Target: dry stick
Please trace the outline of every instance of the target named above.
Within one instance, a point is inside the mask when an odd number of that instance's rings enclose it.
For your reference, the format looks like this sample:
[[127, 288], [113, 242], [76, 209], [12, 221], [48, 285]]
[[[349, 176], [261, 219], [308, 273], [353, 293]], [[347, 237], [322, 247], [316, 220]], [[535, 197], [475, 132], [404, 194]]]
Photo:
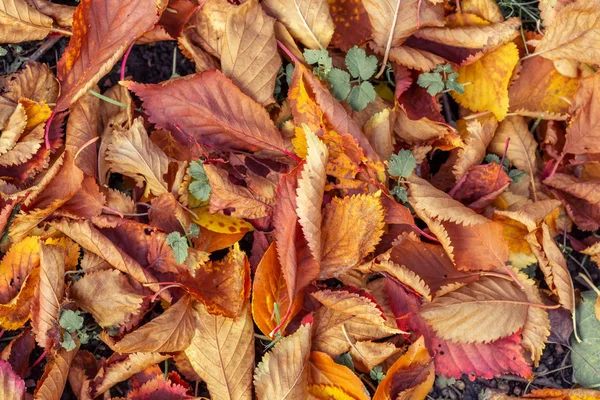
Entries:
[[41, 58], [44, 54], [54, 46], [61, 38], [61, 36], [54, 36], [49, 38], [44, 41], [44, 42], [29, 58], [29, 62], [34, 62]]
[[383, 73], [386, 67], [387, 62], [391, 48], [392, 43], [395, 29], [397, 22], [401, 0], [398, 0], [395, 10], [394, 16], [392, 24], [385, 51], [384, 56], [380, 70], [375, 77], [375, 79], [379, 79]]

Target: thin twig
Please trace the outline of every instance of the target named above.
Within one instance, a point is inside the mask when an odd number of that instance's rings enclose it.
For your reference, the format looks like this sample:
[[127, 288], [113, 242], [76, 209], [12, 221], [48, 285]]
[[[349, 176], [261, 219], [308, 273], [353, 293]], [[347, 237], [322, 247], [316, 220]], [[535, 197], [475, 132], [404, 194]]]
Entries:
[[375, 79], [379, 79], [385, 70], [389, 55], [397, 22], [401, 0], [398, 0], [397, 4], [395, 9], [394, 16], [387, 43], [386, 48], [380, 70], [375, 77]]
[[44, 54], [54, 46], [61, 38], [61, 36], [53, 36], [48, 38], [47, 38], [41, 46], [28, 58], [29, 62], [34, 62], [41, 58]]

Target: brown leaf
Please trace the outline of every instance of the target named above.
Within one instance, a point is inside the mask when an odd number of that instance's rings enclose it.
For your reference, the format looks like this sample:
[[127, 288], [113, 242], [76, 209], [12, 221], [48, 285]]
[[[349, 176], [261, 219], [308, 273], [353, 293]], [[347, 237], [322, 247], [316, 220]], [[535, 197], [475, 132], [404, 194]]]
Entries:
[[529, 175], [532, 191], [536, 191], [534, 178], [538, 170], [537, 143], [533, 135], [529, 130], [525, 118], [520, 116], [511, 116], [502, 121], [487, 150], [501, 157], [505, 153], [506, 142], [510, 137], [510, 141], [506, 152], [506, 156], [515, 167], [525, 172]]
[[385, 362], [387, 363], [389, 359], [397, 355], [401, 350], [401, 348], [397, 348], [393, 343], [387, 342], [359, 341], [354, 343], [354, 346], [351, 348], [350, 353], [353, 359], [356, 368], [364, 372], [368, 372], [377, 366]]
[[230, 318], [210, 314], [203, 305], [196, 303], [194, 310], [197, 316], [194, 334], [191, 344], [183, 353], [198, 376], [205, 381], [212, 398], [216, 400], [243, 399], [252, 399], [252, 371], [254, 364], [254, 330], [249, 307], [246, 307], [237, 321]]
[[327, 48], [333, 35], [334, 27], [333, 21], [329, 12], [327, 0], [318, 0], [314, 2], [305, 0], [267, 0], [262, 3], [266, 11], [286, 26], [293, 37], [310, 49], [323, 49]]
[[599, 153], [598, 142], [600, 138], [600, 125], [597, 116], [599, 111], [600, 101], [600, 93], [597, 91], [600, 83], [600, 74], [593, 75], [581, 80], [579, 89], [575, 95], [571, 112], [573, 115], [571, 123], [567, 128], [563, 153], [577, 154], [594, 153]]
[[173, 131], [181, 130], [203, 144], [224, 149], [240, 149], [254, 151], [263, 149], [280, 154], [287, 154], [281, 135], [273, 124], [264, 108], [243, 93], [231, 81], [218, 71], [208, 71], [155, 85], [147, 85], [130, 82], [122, 83], [143, 100], [145, 109], [153, 110], [149, 118], [157, 127]]
[[384, 214], [378, 194], [373, 195], [359, 195], [342, 198], [334, 198], [332, 202], [326, 206], [323, 217], [321, 241], [322, 245], [321, 270], [320, 278], [325, 279], [341, 275], [360, 263], [366, 256], [374, 250], [383, 233], [384, 224], [383, 220]]
[[11, 151], [15, 146], [22, 135], [27, 124], [27, 115], [22, 104], [18, 103], [11, 115], [10, 113], [0, 139], [0, 157]]
[[552, 22], [547, 28], [543, 37], [537, 45], [535, 54], [539, 54], [545, 58], [553, 60], [567, 59], [585, 63], [597, 63], [600, 55], [597, 51], [600, 46], [597, 35], [600, 30], [600, 14], [597, 0], [578, 0], [561, 8], [556, 14]]
[[265, 354], [255, 370], [254, 375], [254, 382], [257, 398], [262, 399], [281, 399], [285, 398], [296, 399], [303, 399], [308, 398], [307, 386], [308, 382], [308, 363], [311, 347], [311, 323], [301, 326], [295, 333], [280, 340], [269, 353]]
[[544, 274], [547, 285], [557, 296], [561, 305], [568, 310], [573, 312], [575, 295], [572, 281], [564, 255], [555, 242], [549, 229], [547, 224], [543, 222], [541, 226], [541, 235], [533, 232], [526, 237], [531, 249], [538, 260], [538, 265]]
[[72, 105], [66, 128], [66, 149], [70, 151], [72, 155], [78, 155], [75, 159], [76, 164], [87, 176], [96, 177], [98, 173], [98, 143], [88, 143], [99, 136], [99, 118], [98, 113], [100, 105], [100, 99], [90, 94], [85, 94]]
[[86, 250], [101, 257], [114, 267], [122, 272], [129, 274], [135, 279], [142, 284], [156, 282], [156, 280], [150, 272], [146, 270], [134, 259], [114, 244], [88, 221], [71, 221], [64, 219], [58, 221], [52, 222], [52, 226], [79, 244]]
[[95, 320], [101, 327], [106, 328], [122, 325], [130, 321], [131, 315], [139, 311], [145, 296], [135, 291], [125, 276], [117, 270], [110, 269], [87, 272], [84, 277], [74, 283], [70, 290], [70, 294], [78, 306], [84, 310], [92, 314]]
[[214, 57], [220, 58], [224, 39], [227, 18], [229, 11], [236, 7], [226, 0], [207, 0], [200, 9], [191, 19], [186, 30], [181, 35], [186, 38], [193, 44], [197, 44]]
[[397, 329], [388, 326], [382, 310], [378, 306], [374, 299], [344, 290], [335, 291], [325, 290], [311, 293], [311, 295], [325, 306], [315, 312], [313, 332], [313, 350], [322, 351], [333, 357], [350, 350], [354, 341], [359, 341], [380, 339], [401, 332]]
[[331, 44], [346, 52], [355, 45], [359, 45], [370, 38], [372, 29], [369, 18], [362, 1], [355, 2], [351, 2], [336, 0], [328, 0], [329, 8], [335, 27]]
[[464, 13], [469, 13], [474, 14], [492, 23], [499, 23], [505, 20], [497, 3], [492, 0], [466, 0], [461, 2], [461, 11]]
[[120, 382], [127, 380], [132, 376], [146, 369], [171, 357], [170, 355], [163, 355], [159, 353], [135, 353], [126, 355], [122, 355], [115, 353], [105, 362], [102, 368], [98, 373], [92, 383], [92, 396], [95, 397], [102, 394]]
[[306, 240], [314, 258], [319, 262], [322, 258], [322, 214], [321, 209], [324, 191], [327, 178], [326, 173], [326, 168], [328, 156], [328, 150], [325, 144], [305, 125], [304, 130], [308, 148], [305, 164], [298, 180], [298, 186], [296, 190], [297, 196], [296, 202], [297, 206], [296, 212]]
[[498, 125], [497, 121], [494, 117], [490, 116], [488, 118], [484, 118], [483, 121], [477, 120], [470, 121], [466, 123], [466, 130], [468, 135], [465, 141], [465, 147], [458, 150], [458, 159], [453, 168], [453, 173], [457, 180], [460, 180], [467, 172], [469, 168], [482, 162], [486, 154], [486, 150], [492, 139]]
[[188, 347], [194, 334], [194, 328], [196, 321], [192, 307], [193, 299], [189, 296], [185, 296], [178, 301], [163, 313], [143, 326], [126, 335], [119, 341], [111, 346], [115, 351], [121, 353], [160, 352], [173, 352], [182, 351]]
[[[535, 366], [538, 366], [549, 335], [551, 327], [548, 312], [542, 308], [529, 306], [527, 316], [522, 331], [522, 338], [523, 336], [522, 346], [528, 351]], [[536, 304], [542, 304], [541, 298], [539, 294], [538, 289], [534, 280], [528, 278], [522, 274], [518, 274], [519, 280], [523, 284], [525, 293], [529, 302]]]
[[63, 27], [71, 27], [73, 23], [73, 15], [76, 8], [75, 6], [66, 5], [53, 3], [49, 0], [25, 0], [33, 7], [43, 14], [48, 16], [55, 20], [57, 24]]
[[274, 28], [274, 20], [265, 14], [257, 0], [252, 0], [232, 9], [228, 14], [226, 24], [221, 61], [221, 68], [224, 75], [228, 77], [246, 94], [251, 97], [257, 102], [266, 105], [274, 102], [273, 93], [276, 78], [281, 64], [281, 60], [277, 50]]
[[61, 83], [61, 95], [57, 101], [56, 110], [61, 111], [67, 108], [76, 101], [98, 82], [100, 78], [108, 72], [134, 41], [152, 28], [158, 20], [157, 3], [153, 0], [135, 0], [124, 3], [117, 0], [111, 0], [100, 3], [90, 0], [82, 0], [74, 13], [73, 35], [57, 66], [58, 76]]
[[364, 6], [368, 14], [373, 30], [373, 39], [377, 46], [385, 48], [389, 39], [391, 42], [391, 47], [398, 47], [410, 36], [416, 32], [420, 27], [435, 26], [443, 26], [443, 8], [441, 4], [436, 5], [431, 2], [420, 3], [416, 0], [387, 0], [383, 1], [369, 0], [363, 0]]
[[246, 187], [234, 184], [229, 180], [229, 172], [214, 165], [206, 164], [204, 169], [209, 180], [211, 188], [210, 204], [211, 208], [211, 213], [217, 213], [223, 210], [232, 209], [230, 215], [236, 218], [241, 218], [256, 219], [268, 216], [274, 203], [274, 198], [266, 198]]
[[53, 357], [46, 363], [44, 373], [37, 383], [36, 389], [34, 393], [34, 399], [47, 400], [60, 400], [62, 396], [72, 362], [79, 349], [79, 344], [77, 340], [77, 345], [73, 350], [69, 351], [63, 348]]
[[439, 337], [448, 340], [465, 343], [486, 343], [509, 335], [522, 328], [525, 323], [528, 309], [528, 299], [515, 285], [508, 280], [494, 277], [483, 277], [477, 281], [468, 284], [441, 296], [437, 297], [430, 303], [425, 304], [421, 311], [421, 315], [433, 328]]
[[60, 327], [58, 323], [58, 319], [60, 315], [60, 305], [64, 296], [65, 286], [64, 278], [65, 270], [65, 258], [64, 249], [57, 246], [53, 246], [44, 244], [40, 244], [40, 281], [36, 291], [32, 306], [32, 328], [37, 342], [41, 348], [49, 349], [60, 340]]
[[36, 345], [34, 338], [30, 329], [25, 329], [11, 341], [6, 346], [2, 351], [0, 355], [0, 359], [8, 362], [16, 373], [20, 376], [24, 376], [29, 368], [29, 358]]
[[509, 100], [510, 110], [523, 115], [532, 115], [532, 113], [538, 113], [550, 119], [558, 119], [568, 112], [570, 103], [579, 87], [580, 79], [566, 77], [559, 73], [552, 62], [541, 57], [534, 58], [523, 61], [518, 77], [509, 88]]
[[113, 135], [106, 154], [106, 159], [109, 163], [111, 171], [123, 174], [136, 180], [137, 185], [141, 186], [146, 182], [144, 196], [148, 196], [151, 193], [157, 196], [168, 192], [164, 177], [168, 169], [168, 158], [160, 148], [150, 141], [145, 129], [141, 118], [137, 118], [129, 129], [124, 131], [116, 130]]
[[23, 41], [40, 40], [45, 38], [52, 31], [53, 19], [26, 4], [26, 0], [8, 0], [0, 4], [0, 26], [2, 26], [2, 36], [0, 36], [0, 41], [4, 43], [18, 43]]

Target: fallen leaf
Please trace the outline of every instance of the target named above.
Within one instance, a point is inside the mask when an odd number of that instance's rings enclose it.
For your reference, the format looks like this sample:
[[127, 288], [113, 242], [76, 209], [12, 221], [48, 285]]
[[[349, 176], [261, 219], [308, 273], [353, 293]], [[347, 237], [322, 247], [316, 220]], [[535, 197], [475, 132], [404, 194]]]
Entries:
[[58, 76], [61, 83], [61, 93], [56, 105], [56, 110], [61, 111], [67, 108], [82, 96], [100, 80], [114, 65], [132, 43], [155, 25], [159, 18], [156, 1], [152, 0], [140, 0], [124, 3], [115, 0], [100, 3], [89, 0], [82, 0], [74, 13], [73, 35], [57, 66]]
[[120, 340], [110, 346], [116, 351], [120, 353], [159, 352], [172, 352], [181, 351], [187, 348], [192, 340], [195, 322], [195, 317], [192, 310], [192, 300], [191, 296], [184, 296], [162, 314], [141, 327], [126, 335]]
[[34, 395], [34, 399], [60, 400], [62, 396], [68, 376], [68, 373], [72, 362], [79, 349], [79, 342], [73, 350], [68, 351], [63, 348], [47, 362], [42, 377], [38, 380]]
[[10, 400], [20, 400], [24, 398], [25, 392], [25, 383], [23, 379], [14, 372], [10, 364], [5, 361], [0, 361], [0, 394], [3, 399]]
[[3, 27], [1, 39], [2, 43], [18, 43], [23, 41], [40, 40], [44, 38], [53, 31], [52, 26], [54, 21], [50, 17], [29, 6], [25, 0], [8, 0], [0, 5], [0, 25]]
[[336, 387], [349, 397], [359, 400], [369, 400], [368, 392], [361, 381], [348, 367], [338, 364], [330, 357], [326, 354], [318, 351], [312, 351], [310, 355], [308, 366], [309, 370], [308, 383], [309, 381], [309, 392], [311, 392], [311, 388], [316, 385], [324, 385]]
[[432, 388], [435, 378], [435, 367], [426, 347], [422, 336], [408, 348], [407, 352], [394, 363], [387, 372], [385, 377], [378, 386], [375, 394], [372, 400], [413, 399], [424, 399]]
[[[507, 280], [493, 277], [482, 277], [477, 281], [458, 288], [446, 294], [434, 298], [432, 302], [424, 305], [421, 311], [421, 315], [433, 328], [438, 336], [442, 339], [465, 343], [485, 343], [511, 335], [523, 327], [527, 315], [528, 305], [527, 297], [521, 292], [517, 286]], [[493, 314], [495, 318], [486, 318]]]
[[[246, 95], [219, 71], [207, 71], [202, 73], [174, 80], [164, 84], [149, 85], [130, 82], [122, 83], [143, 100], [145, 108], [153, 110], [149, 118], [157, 127], [172, 131], [180, 130], [201, 143], [226, 149], [237, 149], [255, 151], [262, 149], [281, 154], [286, 152], [280, 133], [276, 130], [267, 113], [260, 105]], [[185, 107], [176, 106], [183, 102]]]
[[226, 317], [209, 314], [206, 308], [197, 302], [193, 308], [197, 318], [194, 333], [191, 344], [183, 353], [196, 373], [205, 381], [212, 398], [216, 400], [235, 399], [252, 399], [252, 370], [254, 366], [254, 333], [251, 315], [248, 307], [244, 309], [238, 321]]
[[[463, 84], [468, 82], [472, 84], [465, 86], [465, 94], [458, 94], [452, 90], [451, 95], [459, 104], [476, 112], [491, 111], [499, 121], [503, 120], [508, 112], [509, 102], [508, 84], [514, 69], [519, 59], [518, 49], [514, 43], [508, 43], [485, 55], [474, 63], [458, 68], [457, 72], [459, 76], [457, 82]], [[481, 93], [487, 94], [481, 97]]]
[[277, 48], [274, 29], [274, 20], [265, 14], [258, 1], [250, 1], [232, 9], [228, 14], [225, 31], [221, 61], [221, 68], [224, 75], [228, 77], [246, 94], [251, 97], [257, 102], [266, 105], [274, 102], [273, 93], [276, 79], [281, 63]]
[[325, 279], [341, 275], [360, 263], [366, 256], [374, 250], [383, 233], [383, 221], [384, 215], [378, 193], [374, 195], [360, 195], [342, 198], [335, 198], [324, 210], [321, 239], [322, 246], [321, 269], [320, 279]]
[[310, 49], [323, 49], [327, 48], [333, 35], [334, 27], [333, 21], [329, 12], [327, 0], [319, 0], [315, 2], [303, 0], [267, 0], [262, 4], [266, 11], [286, 26], [292, 36]]
[[536, 47], [535, 53], [551, 60], [570, 59], [586, 63], [596, 63], [599, 55], [594, 51], [597, 47], [597, 40], [596, 35], [600, 28], [600, 17], [597, 0], [578, 0], [561, 8], [556, 14], [552, 22], [548, 27], [544, 35]]
[[573, 115], [571, 123], [567, 128], [567, 133], [565, 137], [565, 144], [563, 149], [563, 153], [577, 154], [594, 153], [600, 152], [597, 148], [597, 139], [600, 134], [600, 127], [598, 121], [595, 117], [600, 101], [600, 94], [597, 93], [598, 82], [600, 82], [600, 74], [595, 74], [581, 80], [580, 86], [574, 97], [572, 109]]
[[74, 283], [70, 290], [70, 294], [78, 306], [87, 312], [91, 313], [100, 326], [104, 328], [118, 326], [128, 322], [132, 314], [136, 313], [140, 309], [145, 296], [137, 292], [131, 285], [125, 276], [117, 270], [111, 269], [106, 269], [86, 273], [84, 277]]
[[276, 242], [273, 242], [264, 254], [256, 269], [253, 283], [252, 294], [252, 313], [254, 321], [260, 330], [266, 335], [271, 335], [278, 323], [275, 316], [275, 305], [276, 303], [280, 313], [291, 308], [289, 319], [282, 324], [281, 329], [284, 333], [288, 322], [301, 310], [303, 297], [299, 295], [291, 306], [287, 294], [287, 286], [285, 282], [277, 255]]
[[254, 384], [256, 392], [256, 396], [260, 399], [296, 398], [301, 399], [308, 398], [308, 377], [309, 371], [308, 367], [311, 345], [311, 324], [304, 324], [295, 333], [280, 340], [269, 353], [265, 354], [262, 360], [255, 369], [254, 376]]

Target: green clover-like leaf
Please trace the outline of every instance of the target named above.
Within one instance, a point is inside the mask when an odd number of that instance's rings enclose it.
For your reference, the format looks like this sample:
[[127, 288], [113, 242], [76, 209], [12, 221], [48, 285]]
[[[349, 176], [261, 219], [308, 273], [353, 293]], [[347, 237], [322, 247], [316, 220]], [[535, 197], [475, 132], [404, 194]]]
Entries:
[[60, 316], [59, 321], [60, 326], [70, 333], [77, 331], [83, 327], [84, 319], [80, 314], [80, 311], [73, 311], [66, 309], [68, 310], [63, 310]]
[[64, 332], [63, 337], [63, 339], [60, 345], [68, 351], [70, 351], [76, 348], [76, 344], [74, 340], [69, 332]]
[[198, 180], [208, 181], [208, 178], [206, 174], [203, 166], [203, 162], [200, 160], [198, 161], [192, 161], [190, 164], [190, 175], [193, 179]]
[[356, 111], [360, 111], [366, 107], [370, 103], [375, 100], [377, 95], [373, 86], [370, 82], [362, 82], [361, 84], [353, 87], [348, 97], [348, 101], [352, 108]]
[[399, 202], [405, 203], [408, 201], [408, 197], [407, 190], [403, 187], [399, 185], [396, 185], [390, 192], [391, 194], [397, 198]]
[[167, 235], [166, 239], [166, 243], [172, 248], [175, 259], [177, 263], [181, 264], [187, 259], [188, 255], [188, 250], [189, 246], [186, 238], [181, 236], [179, 232], [175, 231]]
[[417, 82], [418, 85], [424, 88], [426, 88], [428, 93], [432, 96], [434, 96], [440, 93], [444, 90], [445, 86], [442, 76], [438, 73], [434, 72], [428, 73], [423, 73], [419, 75]]
[[389, 163], [388, 171], [391, 176], [406, 178], [410, 176], [416, 167], [416, 160], [414, 156], [411, 151], [407, 150], [400, 150], [398, 154], [392, 154]]
[[355, 78], [359, 78], [363, 80], [368, 80], [374, 75], [377, 69], [377, 58], [372, 55], [367, 57], [365, 50], [356, 46], [355, 46], [348, 50], [345, 58], [345, 62], [349, 72]]
[[188, 189], [191, 195], [200, 201], [204, 202], [209, 200], [211, 192], [211, 188], [208, 182], [204, 181], [196, 180], [189, 183]]
[[345, 100], [350, 92], [351, 88], [350, 81], [350, 75], [346, 72], [340, 69], [334, 68], [329, 72], [327, 79], [331, 85], [331, 89], [332, 93], [337, 100], [341, 101]]

